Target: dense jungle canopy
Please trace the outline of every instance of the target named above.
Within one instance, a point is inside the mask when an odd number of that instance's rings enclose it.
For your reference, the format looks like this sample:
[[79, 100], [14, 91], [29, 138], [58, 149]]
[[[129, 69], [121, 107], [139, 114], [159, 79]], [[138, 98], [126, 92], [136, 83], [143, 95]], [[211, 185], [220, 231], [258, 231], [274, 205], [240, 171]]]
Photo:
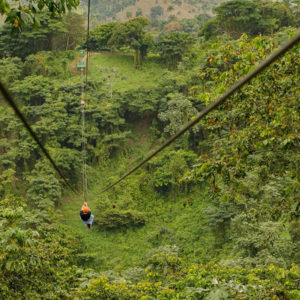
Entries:
[[[79, 192], [75, 194], [70, 191], [28, 133], [1, 93], [0, 102], [0, 299], [273, 299], [300, 299], [300, 44], [296, 45], [143, 167], [105, 193], [104, 188], [117, 180], [175, 134], [238, 80], [300, 31], [300, 1], [235, 0], [214, 2], [213, 10], [197, 10], [202, 1], [160, 0], [148, 8], [150, 15], [146, 15], [140, 1], [91, 1], [93, 13], [88, 40], [86, 1], [34, 1], [19, 7], [14, 0], [0, 3], [0, 12], [5, 21], [0, 27], [0, 79], [13, 96], [30, 125], [62, 173]], [[83, 162], [87, 159], [87, 200], [95, 218], [91, 229], [86, 228], [80, 219], [79, 213], [83, 200]], [[191, 6], [196, 7], [188, 19], [170, 13]], [[87, 79], [78, 66], [85, 63], [87, 49], [89, 53]], [[85, 119], [86, 151], [82, 150], [83, 110]], [[129, 13], [120, 19], [117, 14], [127, 9]], [[82, 99], [87, 103], [84, 109], [81, 104]]]

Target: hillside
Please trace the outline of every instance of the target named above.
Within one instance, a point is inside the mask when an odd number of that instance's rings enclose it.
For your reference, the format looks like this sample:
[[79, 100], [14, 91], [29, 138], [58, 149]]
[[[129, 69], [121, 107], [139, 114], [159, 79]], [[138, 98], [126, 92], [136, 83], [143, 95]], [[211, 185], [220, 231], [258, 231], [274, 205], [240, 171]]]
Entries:
[[116, 19], [122, 21], [128, 19], [128, 11], [132, 16], [136, 16], [137, 12], [140, 10], [144, 16], [150, 19], [153, 19], [153, 15], [151, 15], [151, 9], [153, 10], [154, 8], [161, 7], [162, 9], [162, 15], [157, 16], [157, 19], [162, 20], [168, 20], [170, 16], [175, 16], [179, 19], [189, 19], [193, 18], [197, 15], [206, 13], [207, 14], [212, 14], [212, 8], [223, 2], [227, 0], [198, 1], [194, 1], [195, 3], [191, 4], [192, 1], [185, 1], [161, 0], [138, 0], [135, 5], [131, 5], [125, 8], [120, 12], [116, 14]]
[[[100, 1], [96, 0], [91, 2], [92, 8], [91, 12], [94, 23], [95, 22], [123, 21], [136, 16], [142, 15], [152, 20], [167, 20], [171, 17], [174, 16], [179, 19], [190, 19], [200, 14], [205, 14], [212, 15], [212, 8], [227, 0], [214, 0], [210, 1], [206, 0], [201, 1], [197, 0], [183, 0], [185, 1], [177, 0], [121, 0], [123, 1], [115, 0], [108, 0]], [[87, 1], [85, 0], [81, 2], [81, 7], [86, 7]]]

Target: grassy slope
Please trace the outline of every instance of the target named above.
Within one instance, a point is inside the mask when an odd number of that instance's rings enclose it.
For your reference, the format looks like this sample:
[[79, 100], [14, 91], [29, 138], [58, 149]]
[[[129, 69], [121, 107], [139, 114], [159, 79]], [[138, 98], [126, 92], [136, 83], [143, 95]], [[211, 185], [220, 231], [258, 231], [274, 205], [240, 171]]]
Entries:
[[[187, 200], [191, 202], [195, 201], [192, 206], [183, 207], [183, 200], [174, 194], [167, 198], [159, 198], [151, 199], [151, 196], [145, 195], [145, 205], [143, 209], [147, 216], [148, 222], [144, 227], [106, 231], [102, 230], [95, 226], [90, 230], [86, 229], [80, 220], [78, 215], [82, 202], [82, 197], [77, 197], [73, 199], [64, 201], [62, 208], [65, 224], [74, 230], [80, 237], [87, 256], [94, 255], [95, 261], [88, 266], [98, 269], [98, 271], [111, 269], [118, 271], [131, 267], [142, 264], [150, 250], [166, 244], [177, 244], [180, 248], [182, 252], [190, 258], [204, 257], [212, 244], [212, 239], [205, 226], [204, 211], [207, 205], [206, 201], [201, 201], [201, 194], [197, 193], [191, 194]], [[99, 194], [100, 188], [92, 187], [88, 198], [89, 204], [93, 211], [96, 206], [100, 204], [104, 196]], [[156, 234], [162, 230], [169, 232], [156, 240]], [[118, 204], [118, 194], [115, 199], [109, 199]], [[95, 220], [97, 220], [97, 214], [95, 214]], [[126, 188], [124, 184], [121, 188]]]
[[[174, 3], [172, 0], [138, 0], [135, 5], [130, 5], [125, 7], [113, 16], [109, 17], [105, 20], [101, 20], [99, 16], [100, 10], [103, 14], [103, 5], [101, 10], [100, 2], [103, 4], [103, 0], [96, 0], [92, 4], [92, 9], [91, 14], [92, 16], [91, 21], [92, 27], [96, 27], [99, 23], [99, 21], [109, 22], [114, 21], [122, 22], [128, 20], [127, 13], [130, 12], [134, 18], [138, 9], [142, 9], [143, 16], [144, 16], [150, 19], [151, 17], [151, 7], [161, 6], [163, 9], [163, 15], [159, 17], [159, 20], [168, 20], [171, 16], [175, 16], [178, 20], [185, 19], [191, 19], [200, 14], [204, 13], [209, 15], [213, 15], [214, 13], [212, 9], [222, 3], [229, 0], [202, 0], [197, 3], [193, 4], [189, 4], [186, 0], [179, 4]], [[79, 8], [77, 8], [77, 13], [82, 14], [87, 11], [86, 3], [81, 1]], [[108, 13], [109, 7], [106, 7], [105, 12]]]
[[[148, 251], [161, 245], [174, 243], [180, 246], [181, 250], [190, 257], [204, 256], [212, 243], [211, 237], [205, 229], [204, 210], [207, 205], [205, 201], [200, 200], [204, 198], [198, 190], [190, 194], [188, 199], [180, 199], [178, 192], [174, 192], [164, 197], [152, 193], [142, 194], [137, 203], [132, 198], [130, 206], [125, 208], [132, 208], [143, 211], [147, 215], [148, 221], [145, 226], [138, 228], [124, 229], [113, 231], [107, 231], [94, 227], [90, 230], [86, 229], [79, 218], [79, 211], [83, 201], [81, 196], [65, 199], [62, 205], [63, 221], [80, 236], [86, 257], [90, 256], [94, 257], [94, 261], [88, 265], [99, 270], [113, 269], [117, 271], [143, 263]], [[131, 163], [142, 153], [147, 153], [151, 146], [144, 136], [148, 136], [147, 128], [134, 124], [138, 127], [135, 131], [135, 140], [133, 144], [134, 151], [126, 158], [115, 159], [99, 167], [98, 170], [90, 168], [88, 173], [90, 189], [88, 198], [90, 206], [94, 212], [96, 207], [110, 207], [113, 202], [122, 210], [124, 205], [128, 205], [126, 190], [127, 182], [123, 183], [116, 188], [114, 193], [101, 195], [100, 191], [107, 183], [117, 179], [119, 175], [123, 173], [131, 167]], [[155, 86], [164, 70], [157, 63], [147, 61], [142, 69], [136, 70], [133, 66], [131, 57], [118, 55], [103, 54], [91, 57], [91, 78], [102, 77], [99, 68], [109, 68], [118, 67], [127, 80], [116, 80], [115, 88], [123, 91], [130, 88], [140, 86]], [[156, 240], [156, 234], [165, 228], [168, 233], [163, 235], [160, 239]], [[183, 209], [184, 201], [194, 204]], [[134, 183], [137, 177], [131, 176], [130, 180]], [[94, 219], [97, 220], [97, 214]]]
[[150, 87], [156, 85], [164, 71], [159, 64], [155, 62], [155, 58], [146, 60], [141, 68], [137, 69], [134, 67], [133, 60], [133, 56], [129, 55], [123, 55], [106, 53], [98, 55], [93, 55], [90, 59], [90, 78], [100, 80], [98, 79], [103, 79], [112, 68], [116, 68], [119, 70], [119, 74], [121, 78], [118, 78], [113, 84], [113, 90], [122, 92], [131, 88], [144, 87]]

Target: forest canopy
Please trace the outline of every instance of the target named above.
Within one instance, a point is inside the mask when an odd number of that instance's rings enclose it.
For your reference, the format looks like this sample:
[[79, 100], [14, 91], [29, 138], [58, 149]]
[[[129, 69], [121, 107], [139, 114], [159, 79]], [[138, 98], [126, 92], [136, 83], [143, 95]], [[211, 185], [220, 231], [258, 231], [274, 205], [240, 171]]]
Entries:
[[[214, 9], [215, 16], [200, 15], [192, 19], [151, 20], [142, 15], [134, 16], [122, 22], [97, 23], [91, 30], [87, 41], [85, 17], [74, 12], [59, 15], [69, 8], [78, 6], [77, 2], [56, 2], [49, 13], [45, 8], [24, 10], [33, 18], [10, 19], [19, 9], [3, 5], [1, 13], [8, 15], [8, 22], [0, 26], [0, 79], [13, 95], [26, 119], [63, 174], [76, 189], [83, 191], [83, 158], [87, 161], [88, 192], [86, 196], [95, 218], [91, 228], [86, 228], [80, 219], [79, 212], [84, 198], [81, 194], [75, 195], [69, 191], [4, 99], [0, 95], [0, 295], [6, 299], [192, 299], [299, 299], [300, 254], [300, 172], [300, 113], [299, 106], [300, 44], [296, 45], [165, 150], [125, 180], [104, 193], [103, 188], [114, 182], [177, 132], [208, 105], [288, 40], [297, 34], [300, 10], [298, 1], [254, 1], [234, 0], [222, 3]], [[87, 79], [77, 65], [86, 61], [86, 50], [90, 51]], [[136, 3], [128, 1], [102, 2], [113, 7]], [[83, 152], [83, 115], [85, 123], [86, 148]], [[172, 5], [184, 5], [185, 1], [172, 1]], [[34, 18], [39, 20], [38, 26], [31, 26]], [[189, 4], [201, 2], [189, 0]]]

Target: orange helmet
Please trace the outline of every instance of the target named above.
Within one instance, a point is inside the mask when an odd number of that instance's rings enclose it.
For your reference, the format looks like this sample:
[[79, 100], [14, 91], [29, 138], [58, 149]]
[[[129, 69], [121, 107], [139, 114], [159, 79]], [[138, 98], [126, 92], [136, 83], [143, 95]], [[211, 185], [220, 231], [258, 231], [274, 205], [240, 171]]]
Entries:
[[89, 207], [85, 206], [83, 208], [83, 212], [86, 213], [90, 210]]

